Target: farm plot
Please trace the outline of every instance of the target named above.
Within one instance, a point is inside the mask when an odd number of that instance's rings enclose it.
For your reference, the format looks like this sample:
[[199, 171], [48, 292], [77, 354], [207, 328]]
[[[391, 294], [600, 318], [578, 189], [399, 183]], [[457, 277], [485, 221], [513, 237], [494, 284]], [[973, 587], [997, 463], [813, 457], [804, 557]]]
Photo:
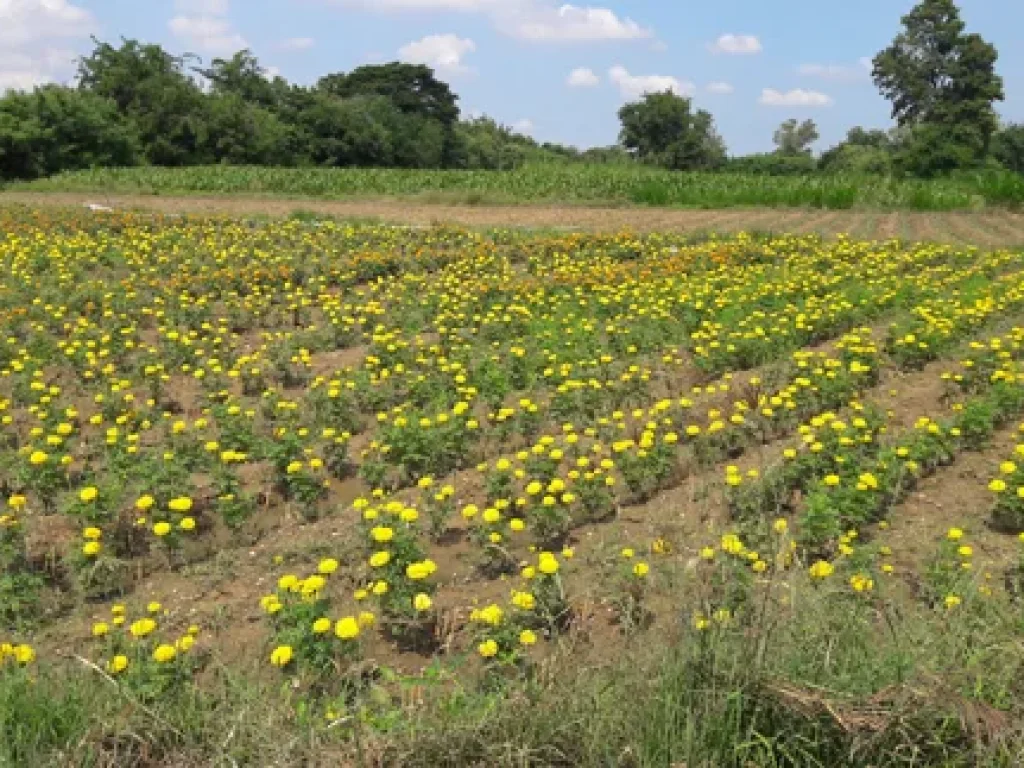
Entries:
[[[2, 214], [0, 306], [0, 488], [7, 507], [0, 519], [2, 676], [29, 676], [72, 655], [145, 706], [205, 683], [220, 665], [256, 665], [258, 675], [286, 678], [302, 728], [331, 728], [344, 739], [353, 735], [350, 714], [384, 732], [405, 709], [404, 684], [429, 668], [468, 684], [502, 687], [533, 680], [563, 658], [613, 659], [641, 633], [655, 642], [746, 633], [798, 585], [830, 599], [851, 622], [868, 622], [883, 601], [904, 599], [937, 616], [1009, 605], [1019, 589], [1024, 486], [1012, 432], [1024, 412], [1024, 261], [1019, 253], [811, 236], [729, 236], [693, 242], [671, 235], [551, 235], [280, 221], [249, 224], [226, 218], [166, 219], [145, 215], [82, 216], [21, 210]], [[991, 457], [993, 479], [976, 469], [979, 506], [914, 527], [915, 547], [899, 548], [899, 521], [917, 495], [970, 457]]]

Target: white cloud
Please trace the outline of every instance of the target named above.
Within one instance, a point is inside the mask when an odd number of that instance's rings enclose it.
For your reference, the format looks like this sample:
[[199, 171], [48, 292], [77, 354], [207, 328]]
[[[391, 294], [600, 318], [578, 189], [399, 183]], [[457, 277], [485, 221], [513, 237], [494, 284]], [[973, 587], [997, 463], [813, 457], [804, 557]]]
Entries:
[[762, 46], [758, 38], [752, 35], [738, 35], [729, 33], [721, 35], [714, 43], [709, 44], [709, 48], [712, 52], [733, 55], [748, 55], [758, 53], [762, 51]]
[[334, 0], [334, 4], [362, 7], [370, 10], [385, 11], [465, 11], [470, 12], [486, 10], [499, 4], [499, 0]]
[[604, 7], [580, 6], [569, 3], [558, 4], [558, 0], [324, 0], [331, 4], [381, 12], [434, 12], [455, 11], [479, 13], [488, 16], [495, 27], [501, 32], [524, 40], [550, 42], [626, 40], [653, 38], [653, 31], [629, 18], [618, 16], [613, 10]]
[[471, 39], [461, 38], [454, 34], [450, 34], [430, 35], [401, 47], [398, 52], [402, 61], [418, 64], [426, 64], [440, 73], [453, 74], [468, 72], [469, 68], [461, 61], [465, 55], [476, 50], [476, 45]]
[[175, 0], [175, 9], [179, 14], [190, 15], [204, 15], [219, 16], [228, 15], [229, 0]]
[[176, 0], [175, 7], [180, 13], [168, 22], [169, 30], [187, 45], [205, 53], [216, 55], [229, 55], [249, 46], [244, 37], [234, 29], [227, 16], [229, 5], [228, 0]]
[[583, 67], [579, 67], [571, 71], [567, 78], [567, 85], [571, 87], [593, 87], [599, 84], [600, 80], [599, 76], [589, 68]]
[[65, 0], [0, 0], [0, 93], [9, 89], [26, 90], [44, 83], [70, 81], [75, 71], [76, 53], [63, 47], [76, 38], [85, 38], [96, 29], [96, 20], [89, 11]]
[[66, 0], [0, 0], [0, 43], [12, 48], [47, 39], [85, 37], [95, 29], [96, 22], [91, 12]]
[[197, 49], [210, 54], [227, 55], [247, 47], [247, 42], [231, 25], [226, 19], [212, 16], [178, 16], [171, 19], [168, 25], [173, 34]]
[[871, 66], [871, 60], [865, 57], [858, 60], [857, 64], [853, 65], [823, 64], [804, 64], [797, 69], [801, 75], [835, 81], [844, 81], [848, 82], [864, 80], [869, 77]]
[[529, 119], [524, 118], [513, 123], [512, 128], [519, 133], [528, 135], [532, 134], [534, 127], [533, 122]]
[[730, 83], [719, 81], [709, 83], [706, 87], [706, 90], [710, 93], [723, 95], [733, 93], [734, 88]]
[[692, 95], [696, 89], [692, 82], [682, 81], [673, 76], [665, 75], [632, 75], [623, 66], [616, 66], [609, 70], [609, 80], [618, 87], [622, 96], [626, 98], [637, 98], [647, 93], [663, 92], [667, 90], [680, 95]]
[[533, 41], [583, 41], [632, 40], [652, 37], [653, 32], [629, 18], [619, 18], [611, 9], [594, 7], [581, 7], [570, 4], [564, 4], [557, 8], [537, 3], [513, 3], [501, 10], [499, 17], [499, 28], [516, 37]]
[[827, 106], [833, 104], [833, 98], [821, 92], [801, 89], [794, 89], [784, 92], [775, 89], [767, 88], [762, 90], [759, 104], [770, 106]]
[[277, 48], [288, 51], [294, 51], [307, 50], [315, 46], [315, 39], [308, 37], [291, 37], [283, 40], [278, 43]]
[[73, 71], [77, 58], [75, 53], [69, 50], [44, 47], [28, 51], [6, 50], [0, 52], [0, 94], [8, 89], [21, 90], [29, 90], [38, 85], [68, 80]]

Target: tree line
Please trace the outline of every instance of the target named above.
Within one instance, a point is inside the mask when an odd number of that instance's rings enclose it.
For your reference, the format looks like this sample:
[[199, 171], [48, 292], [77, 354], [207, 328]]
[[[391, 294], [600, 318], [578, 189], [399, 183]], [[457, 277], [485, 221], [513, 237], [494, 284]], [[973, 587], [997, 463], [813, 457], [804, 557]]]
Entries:
[[929, 177], [962, 169], [993, 167], [1024, 173], [1024, 124], [1000, 125], [993, 104], [1004, 99], [1003, 82], [995, 70], [997, 49], [975, 33], [968, 33], [954, 0], [923, 0], [902, 18], [902, 31], [872, 61], [872, 80], [890, 104], [895, 126], [889, 130], [850, 129], [845, 139], [815, 158], [810, 145], [820, 137], [813, 121], [786, 120], [774, 134], [775, 152], [726, 159], [724, 144], [716, 133], [710, 113], [693, 109], [691, 100], [671, 93], [648, 94], [639, 102], [625, 106], [618, 112], [623, 125], [620, 142], [641, 160], [676, 169], [721, 168], [768, 174], [787, 174], [832, 171]]
[[416, 168], [510, 168], [528, 160], [577, 155], [576, 151], [554, 145], [543, 145], [487, 117], [461, 120], [456, 94], [427, 67], [396, 62], [327, 75], [308, 88], [291, 83], [279, 76], [271, 78], [247, 49], [204, 66], [193, 57], [176, 57], [157, 45], [124, 39], [119, 46], [97, 41], [91, 54], [80, 59], [76, 86], [45, 85], [28, 92], [8, 92], [0, 101], [0, 178], [34, 178], [70, 169], [147, 164], [172, 167], [220, 163], [277, 166], [363, 166]]
[[923, 0], [903, 18], [902, 32], [873, 61], [873, 81], [891, 104], [895, 127], [887, 131], [852, 128], [842, 142], [815, 158], [810, 147], [819, 137], [813, 121], [786, 120], [774, 134], [774, 152], [730, 158], [709, 112], [694, 107], [692, 100], [670, 92], [649, 94], [619, 109], [621, 128], [618, 145], [584, 151], [552, 143], [540, 143], [487, 117], [462, 119], [456, 94], [429, 67], [396, 62], [325, 75], [312, 86], [300, 86], [268, 73], [248, 50], [204, 64], [193, 56], [174, 56], [158, 45], [123, 39], [118, 47], [98, 40], [92, 52], [80, 60], [75, 86], [45, 85], [28, 92], [9, 92], [0, 99], [0, 178], [32, 178], [80, 168], [137, 165], [182, 166], [220, 163], [283, 166], [509, 169], [528, 161], [641, 162], [679, 170], [732, 170], [771, 175], [838, 171], [929, 176], [965, 168], [999, 166], [1024, 173], [1024, 125], [999, 125], [993, 105], [1003, 98], [1002, 79], [995, 73], [996, 49], [977, 35], [966, 31], [954, 0]]

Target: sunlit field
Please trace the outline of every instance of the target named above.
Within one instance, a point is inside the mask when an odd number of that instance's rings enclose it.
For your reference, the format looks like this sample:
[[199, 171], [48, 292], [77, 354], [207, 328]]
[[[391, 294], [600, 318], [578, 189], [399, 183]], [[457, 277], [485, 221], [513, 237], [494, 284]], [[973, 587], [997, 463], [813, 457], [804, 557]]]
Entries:
[[665, 206], [707, 209], [760, 206], [853, 209], [941, 211], [1013, 208], [1024, 206], [1024, 177], [1008, 171], [965, 172], [949, 178], [923, 179], [852, 175], [847, 173], [776, 176], [736, 173], [679, 172], [640, 165], [547, 164], [529, 164], [511, 171], [482, 171], [358, 168], [291, 168], [220, 166], [177, 168], [101, 168], [60, 174], [25, 184], [11, 183], [12, 190], [71, 191], [118, 194], [216, 194], [290, 196], [333, 199], [387, 197], [411, 197], [430, 202], [474, 204], [537, 203]]
[[1024, 755], [1021, 596], [1024, 574], [1024, 255], [966, 247], [797, 236], [558, 235], [282, 220], [0, 210], [0, 726], [0, 765], [1018, 765]]

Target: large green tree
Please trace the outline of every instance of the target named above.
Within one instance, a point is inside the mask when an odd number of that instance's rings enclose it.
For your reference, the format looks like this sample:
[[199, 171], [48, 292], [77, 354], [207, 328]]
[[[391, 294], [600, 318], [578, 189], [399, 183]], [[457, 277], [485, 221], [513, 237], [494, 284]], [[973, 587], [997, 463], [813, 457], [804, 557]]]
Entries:
[[795, 119], [789, 119], [782, 123], [772, 136], [778, 152], [789, 155], [804, 154], [811, 154], [811, 145], [820, 137], [816, 124], [812, 120], [805, 120], [801, 122]]
[[0, 178], [32, 178], [80, 168], [130, 165], [137, 162], [139, 150], [138, 140], [131, 127], [122, 120], [114, 102], [94, 94], [56, 85], [46, 85], [28, 93], [10, 92], [0, 100]]
[[1024, 124], [1011, 124], [1001, 127], [993, 137], [992, 144], [992, 156], [1007, 169], [1024, 174]]
[[980, 161], [988, 151], [990, 140], [998, 125], [993, 103], [1004, 98], [1002, 78], [994, 72], [998, 55], [996, 49], [977, 34], [965, 32], [965, 25], [954, 0], [922, 0], [902, 19], [903, 31], [873, 59], [873, 78], [882, 95], [892, 103], [892, 115], [899, 125], [911, 129], [900, 160], [908, 171], [925, 174], [937, 172]]
[[676, 170], [711, 168], [720, 166], [725, 161], [725, 148], [722, 140], [715, 130], [712, 115], [704, 110], [692, 110], [692, 100], [669, 91], [645, 94], [639, 101], [626, 104], [618, 112], [621, 123], [620, 142], [640, 160]]
[[402, 123], [400, 130], [405, 136], [396, 142], [396, 160], [402, 164], [414, 165], [433, 164], [434, 148], [430, 146], [402, 148], [420, 131], [425, 145], [433, 142], [436, 136], [441, 135], [440, 164], [450, 164], [456, 150], [455, 127], [459, 117], [458, 98], [446, 83], [438, 79], [430, 67], [398, 62], [391, 62], [386, 64], [361, 66], [349, 73], [337, 73], [328, 75], [318, 80], [317, 89], [335, 97], [348, 98], [363, 96], [385, 96], [408, 120]]
[[841, 171], [870, 174], [888, 174], [892, 169], [893, 154], [897, 145], [896, 136], [891, 132], [875, 129], [866, 129], [856, 126], [849, 130], [845, 139], [822, 153], [818, 163], [819, 170], [837, 172]]
[[132, 122], [141, 142], [147, 161], [159, 165], [188, 165], [211, 159], [205, 154], [207, 145], [206, 100], [198, 85], [185, 71], [187, 60], [170, 54], [157, 44], [141, 44], [134, 40], [124, 40], [119, 48], [97, 41], [93, 52], [79, 61], [79, 88], [113, 101], [120, 112]]

